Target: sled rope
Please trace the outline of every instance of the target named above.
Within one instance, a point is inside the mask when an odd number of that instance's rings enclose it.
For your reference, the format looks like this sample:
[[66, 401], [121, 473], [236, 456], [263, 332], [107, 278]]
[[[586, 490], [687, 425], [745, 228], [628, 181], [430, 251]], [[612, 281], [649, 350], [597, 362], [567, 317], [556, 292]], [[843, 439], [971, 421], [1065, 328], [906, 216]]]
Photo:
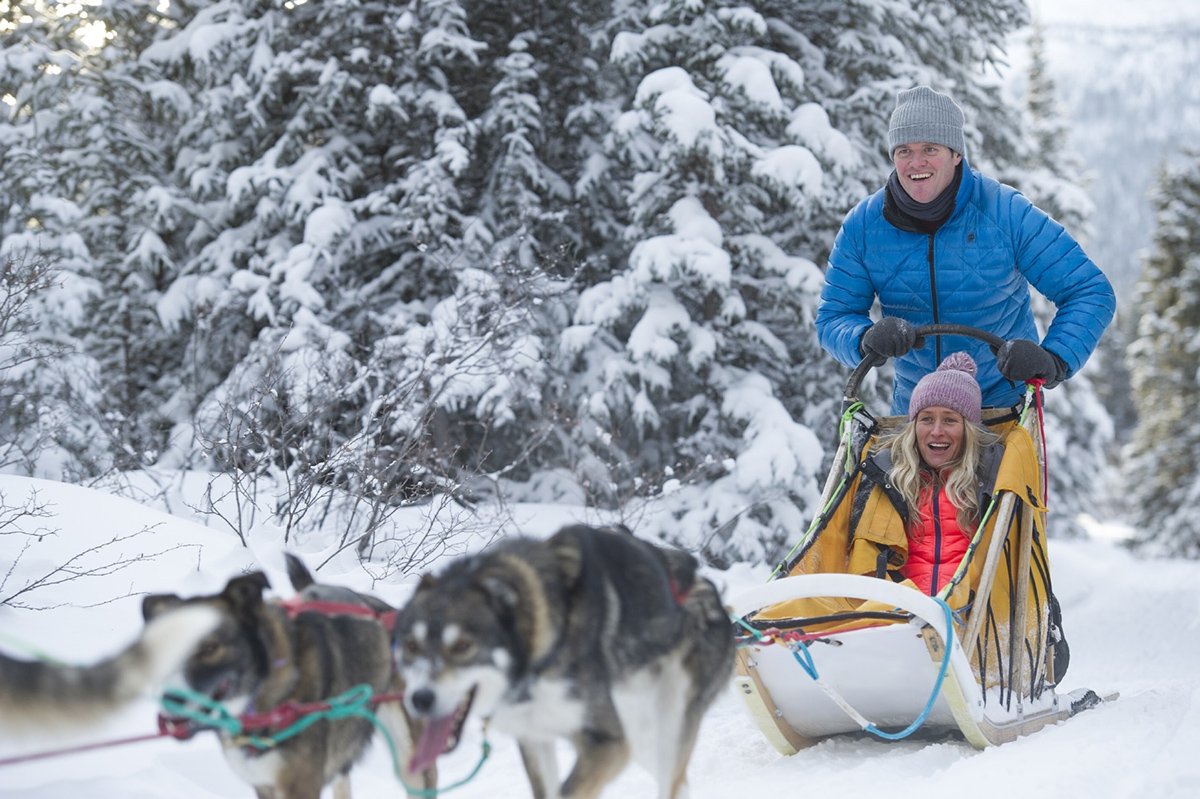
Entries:
[[58, 749], [31, 753], [5, 758], [0, 758], [0, 768], [61, 756], [76, 754], [135, 743], [146, 742], [168, 736], [179, 737], [166, 729], [155, 733], [74, 746]]
[[69, 665], [38, 649], [24, 641], [10, 635], [4, 633], [0, 633], [0, 640], [4, 641], [10, 648], [17, 650], [38, 661], [52, 665], [59, 666], [67, 666]]
[[1045, 381], [1041, 379], [1034, 379], [1029, 382], [1027, 391], [1032, 397], [1036, 412], [1040, 436], [1043, 448], [1043, 482], [1044, 488], [1043, 505], [1049, 508], [1049, 480], [1048, 469], [1049, 457], [1044, 451], [1046, 439], [1045, 428], [1044, 396], [1042, 390]]
[[954, 615], [948, 604], [939, 597], [932, 597], [942, 608], [945, 618], [944, 650], [939, 670], [930, 695], [922, 711], [910, 725], [900, 732], [890, 733], [880, 729], [845, 700], [843, 696], [826, 681], [820, 677], [808, 645], [803, 638], [785, 636], [775, 631], [760, 631], [741, 618], [732, 621], [750, 632], [751, 636], [762, 644], [778, 643], [788, 649], [797, 663], [825, 694], [864, 731], [886, 740], [900, 740], [916, 732], [928, 718], [939, 696], [947, 674], [953, 647], [954, 625]]
[[879, 729], [873, 725], [863, 728], [868, 732], [882, 739], [889, 740], [900, 740], [910, 735], [918, 730], [926, 720], [931, 712], [940, 692], [947, 674], [952, 651], [954, 628], [953, 613], [947, 602], [938, 597], [933, 597], [934, 601], [938, 602], [944, 613], [946, 625], [946, 632], [944, 636], [944, 651], [941, 664], [930, 697], [920, 715], [905, 729], [897, 733], [889, 733]]
[[[427, 789], [410, 786], [403, 778], [404, 768], [400, 762], [395, 742], [390, 733], [371, 710], [376, 705], [401, 699], [401, 694], [374, 694], [370, 685], [362, 684], [324, 702], [304, 703], [288, 702], [266, 713], [234, 715], [221, 703], [206, 695], [187, 689], [175, 689], [162, 696], [161, 705], [172, 718], [192, 722], [200, 728], [217, 730], [227, 735], [237, 744], [263, 750], [275, 747], [322, 720], [336, 720], [356, 717], [366, 719], [383, 735], [392, 759], [394, 774], [409, 795], [416, 797], [435, 797], [439, 794], [465, 785], [476, 777], [491, 753], [490, 741], [483, 739], [480, 759], [467, 776], [451, 785], [440, 788]], [[282, 723], [284, 728], [270, 735], [246, 735], [251, 731], [268, 730]]]

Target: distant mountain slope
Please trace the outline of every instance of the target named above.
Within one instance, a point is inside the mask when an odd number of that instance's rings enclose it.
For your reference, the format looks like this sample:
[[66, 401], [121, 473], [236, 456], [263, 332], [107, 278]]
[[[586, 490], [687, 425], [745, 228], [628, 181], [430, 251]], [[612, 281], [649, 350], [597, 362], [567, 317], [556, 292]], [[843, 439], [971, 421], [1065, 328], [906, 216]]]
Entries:
[[[1149, 244], [1155, 219], [1147, 194], [1154, 188], [1163, 160], [1177, 156], [1183, 148], [1200, 146], [1200, 19], [1163, 24], [1119, 27], [1059, 22], [1046, 25], [1043, 32], [1047, 58], [1071, 132], [1071, 148], [1083, 158], [1089, 173], [1086, 182], [1097, 208], [1087, 249], [1114, 281], [1123, 307], [1127, 307], [1139, 269], [1138, 250]], [[1010, 81], [1019, 94], [1025, 82], [1024, 66], [1028, 61], [1023, 42], [1014, 45]]]

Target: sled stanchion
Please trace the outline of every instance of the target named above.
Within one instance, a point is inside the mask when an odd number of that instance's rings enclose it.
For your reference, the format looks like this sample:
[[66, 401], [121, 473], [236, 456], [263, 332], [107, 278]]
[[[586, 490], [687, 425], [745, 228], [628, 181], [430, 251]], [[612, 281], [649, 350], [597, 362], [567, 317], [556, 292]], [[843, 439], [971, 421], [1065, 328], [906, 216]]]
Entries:
[[[994, 534], [985, 556], [984, 564], [980, 579], [981, 590], [975, 597], [967, 622], [966, 629], [960, 637], [962, 647], [969, 652], [973, 650], [986, 616], [994, 579], [999, 567], [1006, 537]], [[1006, 528], [1010, 523], [1017, 499], [1013, 494], [1006, 494], [1002, 500], [997, 515], [997, 530], [1002, 523]]]
[[841, 471], [840, 482], [836, 470], [830, 473], [823, 488], [820, 500], [821, 510], [815, 516], [804, 534], [769, 575], [768, 580], [776, 579], [781, 572], [789, 570], [800, 557], [810, 542], [828, 522], [832, 513], [844, 498], [846, 491], [858, 470], [851, 444], [853, 431], [849, 424], [865, 408], [860, 401], [849, 406], [842, 414], [839, 426], [839, 445], [834, 457], [834, 464], [845, 460], [845, 465]]

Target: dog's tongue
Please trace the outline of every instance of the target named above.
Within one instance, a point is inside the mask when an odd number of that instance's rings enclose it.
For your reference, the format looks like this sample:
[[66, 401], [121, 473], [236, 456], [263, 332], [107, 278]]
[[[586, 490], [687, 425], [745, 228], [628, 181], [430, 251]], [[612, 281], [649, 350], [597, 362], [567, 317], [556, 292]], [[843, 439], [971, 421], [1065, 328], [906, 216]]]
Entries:
[[409, 769], [410, 773], [418, 774], [434, 764], [437, 758], [446, 751], [451, 736], [455, 729], [455, 714], [451, 713], [441, 718], [425, 720], [422, 725], [422, 732], [410, 760]]

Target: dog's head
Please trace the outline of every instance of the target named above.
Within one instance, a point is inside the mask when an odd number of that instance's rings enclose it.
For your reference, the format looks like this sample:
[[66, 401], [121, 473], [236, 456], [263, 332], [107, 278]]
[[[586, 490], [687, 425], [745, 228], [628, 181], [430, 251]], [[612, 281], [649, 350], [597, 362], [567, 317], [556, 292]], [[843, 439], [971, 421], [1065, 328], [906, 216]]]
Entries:
[[472, 711], [487, 718], [528, 663], [529, 653], [519, 632], [522, 602], [520, 582], [505, 579], [504, 569], [493, 563], [484, 568], [472, 557], [456, 562], [440, 576], [425, 574], [407, 605], [399, 613], [393, 633], [393, 650], [396, 667], [405, 684], [405, 706], [412, 717], [422, 722], [422, 733], [409, 768], [414, 772], [424, 771], [440, 755], [457, 747], [463, 724]]
[[215, 630], [203, 639], [184, 664], [181, 675], [183, 683], [191, 690], [216, 700], [240, 705], [238, 713], [265, 677], [271, 667], [267, 646], [259, 628], [262, 618], [263, 592], [268, 586], [267, 578], [260, 571], [232, 579], [219, 594], [184, 599], [174, 594], [158, 594], [145, 597], [142, 606], [143, 616], [148, 621], [173, 608], [188, 605], [206, 605], [216, 610], [221, 618]]

